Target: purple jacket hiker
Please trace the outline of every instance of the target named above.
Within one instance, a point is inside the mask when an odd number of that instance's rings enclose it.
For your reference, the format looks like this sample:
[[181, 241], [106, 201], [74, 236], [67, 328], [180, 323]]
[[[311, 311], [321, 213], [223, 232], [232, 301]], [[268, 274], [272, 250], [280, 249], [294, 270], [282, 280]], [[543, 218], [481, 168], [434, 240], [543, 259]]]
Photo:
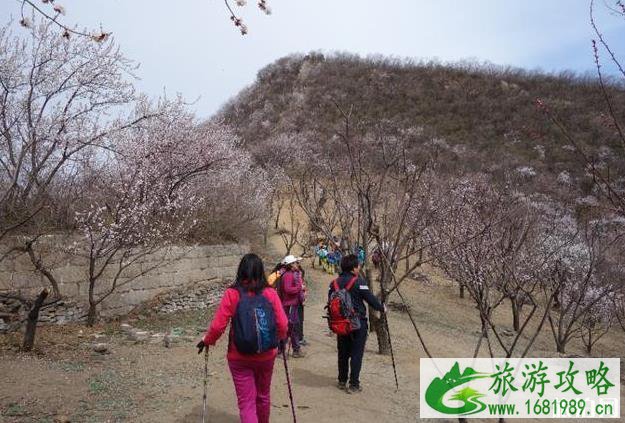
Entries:
[[288, 270], [281, 276], [280, 291], [280, 297], [289, 322], [288, 329], [288, 334], [294, 354], [300, 354], [300, 341], [301, 335], [298, 330], [300, 326], [298, 309], [299, 305], [303, 303], [304, 299], [303, 288], [303, 279], [300, 270]]

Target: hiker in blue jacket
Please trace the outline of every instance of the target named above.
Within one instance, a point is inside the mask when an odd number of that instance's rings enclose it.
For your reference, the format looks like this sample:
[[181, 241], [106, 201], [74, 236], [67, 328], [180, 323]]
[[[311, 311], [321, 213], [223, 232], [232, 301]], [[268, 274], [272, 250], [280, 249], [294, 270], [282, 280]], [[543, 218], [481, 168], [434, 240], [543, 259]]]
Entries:
[[365, 251], [363, 247], [362, 246], [358, 246], [357, 250], [357, 254], [359, 265], [362, 266], [364, 265], [366, 258]]
[[[359, 276], [360, 266], [356, 255], [351, 254], [341, 258], [341, 273], [337, 280], [339, 288], [345, 288], [349, 282], [355, 275], [359, 278], [349, 291], [352, 299], [352, 304], [361, 321], [361, 327], [345, 337], [337, 335], [338, 361], [338, 387], [348, 393], [360, 392], [361, 388], [359, 379], [368, 331], [367, 312], [365, 302], [379, 312], [386, 312], [386, 308], [371, 291], [365, 280]], [[328, 300], [334, 289], [331, 282], [328, 293]], [[349, 385], [347, 384], [349, 372]]]

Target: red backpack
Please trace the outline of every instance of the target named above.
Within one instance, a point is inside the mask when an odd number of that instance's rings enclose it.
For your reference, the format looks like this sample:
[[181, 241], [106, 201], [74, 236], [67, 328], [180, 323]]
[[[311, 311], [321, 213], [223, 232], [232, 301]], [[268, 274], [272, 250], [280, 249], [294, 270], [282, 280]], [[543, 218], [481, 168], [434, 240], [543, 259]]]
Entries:
[[328, 322], [330, 330], [340, 336], [346, 336], [361, 327], [360, 319], [353, 307], [352, 298], [349, 292], [359, 278], [355, 275], [347, 284], [344, 288], [340, 288], [338, 284], [338, 278], [332, 282], [333, 291], [330, 295], [327, 306], [326, 305]]

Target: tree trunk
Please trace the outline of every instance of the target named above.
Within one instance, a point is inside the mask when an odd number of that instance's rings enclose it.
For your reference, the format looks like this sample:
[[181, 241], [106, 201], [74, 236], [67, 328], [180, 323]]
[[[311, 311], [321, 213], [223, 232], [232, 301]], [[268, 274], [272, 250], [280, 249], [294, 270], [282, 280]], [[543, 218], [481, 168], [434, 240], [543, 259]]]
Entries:
[[561, 307], [560, 299], [559, 298], [560, 294], [560, 290], [561, 289], [557, 288], [553, 296], [553, 301], [552, 308], [555, 310], [559, 310]]
[[512, 311], [513, 323], [513, 327], [514, 331], [518, 333], [520, 329], [520, 316], [521, 308], [519, 302], [516, 298], [512, 297], [510, 299]]
[[89, 307], [88, 311], [86, 324], [90, 327], [94, 326], [97, 320], [97, 303], [95, 297], [95, 285], [98, 280], [94, 278], [95, 260], [91, 258], [90, 263], [89, 276], [89, 286], [88, 299]]
[[283, 203], [284, 202], [280, 201], [277, 211], [276, 216], [274, 227], [277, 230], [279, 227], [279, 220]]
[[390, 336], [386, 326], [384, 323], [384, 319], [374, 315], [374, 319], [371, 323], [375, 330], [378, 341], [378, 349], [379, 354], [386, 355], [390, 355], [391, 346], [390, 343]]
[[97, 306], [96, 304], [90, 303], [88, 312], [87, 316], [87, 320], [86, 322], [87, 326], [91, 327], [95, 325], [98, 319]]
[[560, 341], [556, 341], [557, 352], [560, 353], [564, 354], [566, 352], [565, 349], [565, 345], [564, 343]]
[[592, 353], [593, 341], [592, 332], [593, 328], [592, 326], [588, 328], [588, 340], [586, 343], [583, 336], [583, 331], [582, 334], [582, 341], [584, 341], [587, 355], [588, 356], [590, 357]]
[[27, 318], [27, 322], [24, 337], [23, 343], [22, 347], [23, 351], [31, 351], [34, 345], [34, 343], [39, 315], [40, 310], [45, 300], [49, 293], [47, 289], [44, 289], [38, 296], [30, 310]]
[[[390, 335], [383, 315], [380, 319], [374, 312], [373, 318], [371, 323], [377, 335], [379, 354], [386, 355], [391, 355]], [[387, 296], [386, 288], [388, 280], [390, 276], [390, 271], [387, 264], [384, 260], [381, 264], [379, 280], [380, 288], [378, 298], [382, 304], [386, 304], [386, 294]]]

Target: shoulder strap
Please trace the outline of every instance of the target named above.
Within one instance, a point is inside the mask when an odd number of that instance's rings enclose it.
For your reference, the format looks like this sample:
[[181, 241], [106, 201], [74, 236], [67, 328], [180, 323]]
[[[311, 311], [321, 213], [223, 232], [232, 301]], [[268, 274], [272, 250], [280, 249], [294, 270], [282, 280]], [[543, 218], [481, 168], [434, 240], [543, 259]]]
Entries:
[[358, 276], [353, 276], [348, 283], [345, 288], [348, 291], [350, 291], [358, 279]]
[[333, 289], [336, 291], [339, 291], [340, 288], [338, 284], [338, 277], [336, 280], [335, 278], [332, 282]]

